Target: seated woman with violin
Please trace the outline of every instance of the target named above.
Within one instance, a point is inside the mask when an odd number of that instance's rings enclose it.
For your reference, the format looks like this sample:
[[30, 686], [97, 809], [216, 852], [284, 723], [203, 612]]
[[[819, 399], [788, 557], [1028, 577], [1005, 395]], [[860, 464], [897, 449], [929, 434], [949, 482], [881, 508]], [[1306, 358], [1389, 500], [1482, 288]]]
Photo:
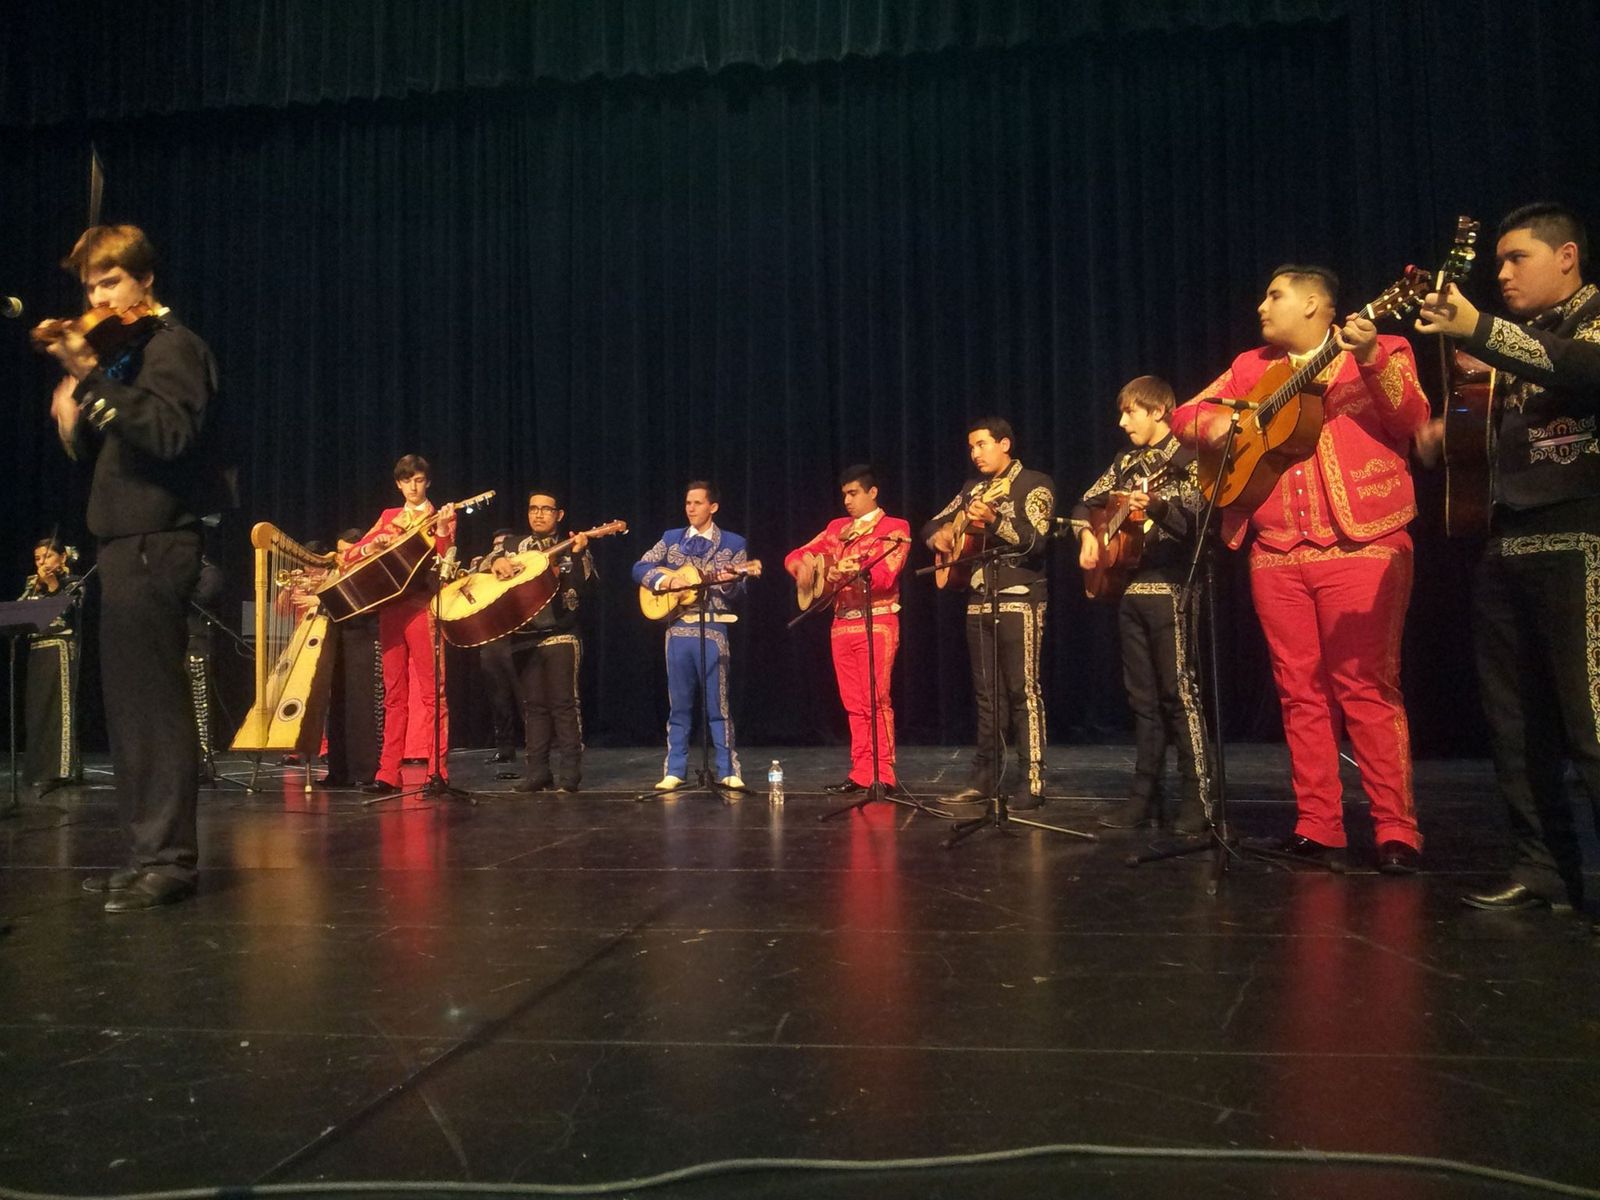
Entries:
[[1195, 668], [1193, 619], [1177, 612], [1178, 594], [1187, 571], [1197, 511], [1202, 507], [1193, 450], [1174, 439], [1169, 423], [1176, 399], [1168, 382], [1148, 374], [1131, 380], [1118, 394], [1119, 426], [1132, 442], [1086, 492], [1071, 514], [1071, 523], [1080, 540], [1079, 561], [1090, 597], [1117, 601], [1124, 683], [1135, 726], [1136, 762], [1127, 802], [1099, 822], [1109, 828], [1138, 828], [1150, 821], [1166, 825], [1160, 792], [1168, 744], [1176, 746], [1183, 789], [1173, 824], [1179, 833], [1204, 832], [1211, 784], [1210, 757]]

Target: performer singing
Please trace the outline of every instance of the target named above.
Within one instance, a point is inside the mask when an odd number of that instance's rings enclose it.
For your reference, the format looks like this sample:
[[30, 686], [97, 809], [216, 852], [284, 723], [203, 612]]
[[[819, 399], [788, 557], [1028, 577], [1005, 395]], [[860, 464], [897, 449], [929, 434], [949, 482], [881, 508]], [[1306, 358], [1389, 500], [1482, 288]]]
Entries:
[[[430, 772], [447, 778], [448, 708], [442, 704], [442, 670], [436, 679], [430, 592], [407, 592], [379, 609], [379, 639], [382, 655], [385, 704], [383, 746], [375, 779], [361, 790], [378, 796], [398, 791], [410, 707], [421, 709], [431, 734], [436, 695], [440, 696], [438, 746], [431, 749]], [[340, 559], [347, 568], [383, 550], [399, 536], [436, 512], [427, 498], [430, 467], [425, 457], [410, 453], [397, 460], [392, 474], [403, 505], [385, 510], [373, 526]], [[435, 550], [443, 556], [454, 542], [456, 522], [452, 504], [440, 509], [434, 527]]]
[[[73, 602], [44, 629], [29, 635], [25, 703], [26, 753], [24, 767], [30, 798], [37, 799], [59, 787], [78, 781], [81, 775], [76, 698], [79, 653], [77, 631], [78, 605]], [[70, 572], [66, 547], [53, 536], [36, 541], [33, 551], [35, 574], [29, 577], [19, 600], [27, 601], [77, 594], [82, 580]]]
[[1221, 533], [1232, 548], [1240, 547], [1248, 529], [1255, 532], [1250, 559], [1251, 591], [1268, 645], [1290, 756], [1299, 820], [1283, 849], [1304, 858], [1342, 865], [1346, 843], [1336, 729], [1343, 720], [1371, 807], [1380, 872], [1410, 873], [1419, 867], [1421, 839], [1416, 820], [1408, 721], [1400, 688], [1400, 636], [1412, 585], [1412, 546], [1406, 528], [1416, 511], [1406, 449], [1428, 412], [1408, 344], [1399, 336], [1379, 335], [1373, 322], [1356, 314], [1336, 322], [1338, 278], [1324, 266], [1285, 265], [1274, 271], [1258, 310], [1265, 346], [1240, 354], [1225, 373], [1174, 414], [1173, 429], [1180, 440], [1222, 443], [1231, 414], [1205, 398], [1239, 398], [1248, 393], [1270, 366], [1285, 359], [1298, 368], [1333, 338], [1342, 351], [1318, 378], [1326, 418], [1313, 455], [1282, 475], [1273, 491], [1253, 513], [1224, 509]]
[[[579, 672], [583, 655], [579, 611], [591, 591], [596, 575], [586, 536], [578, 533], [569, 547], [559, 552], [549, 568], [558, 574], [557, 592], [528, 625], [508, 639], [524, 711], [527, 775], [519, 790], [576, 793], [581, 784], [583, 744]], [[530, 492], [527, 503], [530, 534], [509, 551], [500, 546], [484, 560], [483, 567], [502, 580], [515, 577], [518, 567], [508, 554], [549, 549], [562, 540], [559, 530], [565, 514], [552, 490]]]
[[[727, 626], [738, 618], [732, 610], [745, 591], [745, 577], [734, 570], [747, 564], [745, 538], [717, 526], [713, 519], [720, 507], [716, 488], [707, 480], [689, 482], [685, 492], [686, 528], [669, 530], [632, 568], [632, 577], [639, 586], [657, 590], [670, 585], [667, 573], [691, 563], [711, 585], [701, 590], [702, 602], [679, 610], [666, 629], [665, 644], [670, 706], [667, 752], [663, 777], [654, 788], [666, 792], [680, 787], [686, 778], [689, 737], [696, 698], [704, 693], [707, 707], [706, 718], [720, 782], [725, 786], [743, 789], [728, 699], [728, 666], [730, 659]], [[701, 675], [700, 622], [709, 623], [705, 633], [705, 675]]]
[[1126, 502], [1132, 512], [1144, 514], [1142, 553], [1117, 603], [1124, 685], [1134, 718], [1136, 755], [1134, 775], [1126, 804], [1099, 823], [1110, 828], [1138, 828], [1150, 820], [1165, 825], [1160, 793], [1168, 744], [1175, 746], [1183, 791], [1173, 822], [1177, 833], [1204, 832], [1211, 791], [1210, 755], [1196, 673], [1194, 612], [1178, 613], [1178, 600], [1192, 554], [1195, 517], [1204, 500], [1198, 486], [1194, 451], [1172, 436], [1170, 423], [1175, 401], [1170, 384], [1148, 374], [1128, 382], [1118, 394], [1119, 423], [1133, 447], [1119, 454], [1073, 510], [1071, 522], [1080, 539], [1079, 565], [1087, 572], [1099, 567], [1102, 550], [1090, 525], [1090, 511]]
[[[844, 781], [824, 786], [832, 794], [860, 793], [873, 783], [873, 713], [877, 713], [878, 780], [892, 790], [897, 788], [891, 678], [899, 643], [899, 576], [907, 559], [911, 528], [904, 519], [887, 516], [878, 503], [879, 490], [873, 469], [864, 463], [849, 467], [839, 481], [846, 516], [830, 522], [821, 533], [785, 557], [785, 568], [803, 588], [813, 586], [812, 562], [818, 555], [826, 560], [826, 583], [831, 592], [836, 591], [831, 634], [832, 657], [840, 698], [849, 719], [851, 735], [851, 767]], [[865, 563], [882, 556], [869, 572], [875, 678], [869, 673], [866, 619], [867, 586], [852, 580]]]
[[124, 311], [142, 303], [156, 310], [145, 333], [101, 357], [73, 327], [52, 335], [47, 349], [68, 372], [53, 394], [51, 412], [68, 453], [95, 456], [86, 522], [99, 541], [97, 560], [101, 583], [100, 669], [118, 799], [132, 845], [128, 869], [84, 881], [86, 890], [112, 892], [104, 907], [113, 912], [144, 909], [185, 899], [195, 888], [197, 854], [196, 811], [199, 749], [185, 667], [188, 603], [200, 574], [200, 519], [225, 502], [211, 441], [218, 369], [204, 341], [176, 322], [154, 297], [155, 252], [143, 231], [129, 224], [86, 229], [63, 264], [84, 286], [88, 304]]
[[[1039, 677], [1040, 652], [1047, 604], [1046, 556], [1055, 503], [1053, 482], [1047, 474], [1025, 468], [1013, 455], [1013, 430], [1008, 420], [986, 416], [968, 426], [969, 457], [979, 473], [920, 531], [925, 544], [942, 555], [954, 553], [955, 544], [950, 522], [961, 512], [981, 531], [984, 550], [999, 544], [1012, 551], [993, 565], [973, 571], [966, 607], [966, 634], [977, 713], [977, 742], [969, 785], [951, 796], [952, 801], [967, 801], [995, 795], [1005, 783], [1005, 763], [996, 759], [996, 740], [1009, 734], [1023, 770], [1010, 789], [1010, 808], [1031, 809], [1043, 804], [1043, 774], [1046, 731]], [[993, 637], [990, 580], [998, 597], [999, 686], [992, 678]], [[990, 491], [997, 493], [990, 502], [981, 498]]]
[[[1469, 352], [1504, 372], [1494, 410], [1491, 534], [1476, 570], [1473, 623], [1477, 667], [1500, 791], [1507, 805], [1513, 840], [1511, 875], [1503, 884], [1463, 898], [1473, 908], [1505, 910], [1583, 903], [1583, 861], [1564, 781], [1566, 761], [1575, 765], [1596, 817], [1600, 817], [1600, 452], [1596, 423], [1600, 409], [1600, 291], [1590, 282], [1588, 233], [1572, 209], [1541, 202], [1516, 209], [1500, 223], [1496, 252], [1500, 290], [1514, 321], [1480, 312], [1455, 286], [1429, 298], [1416, 328], [1461, 339]], [[1437, 443], [1442, 431], [1435, 423], [1422, 441]]]

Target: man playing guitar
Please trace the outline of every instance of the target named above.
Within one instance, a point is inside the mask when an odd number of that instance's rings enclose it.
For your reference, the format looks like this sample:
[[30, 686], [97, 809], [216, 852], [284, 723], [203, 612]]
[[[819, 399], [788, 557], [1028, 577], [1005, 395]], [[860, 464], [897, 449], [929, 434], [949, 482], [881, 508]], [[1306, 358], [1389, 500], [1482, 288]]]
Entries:
[[1357, 315], [1336, 322], [1338, 278], [1323, 266], [1286, 265], [1274, 271], [1257, 311], [1265, 345], [1237, 356], [1228, 370], [1174, 414], [1173, 429], [1180, 440], [1217, 446], [1224, 441], [1231, 413], [1208, 399], [1244, 397], [1267, 370], [1287, 357], [1297, 368], [1333, 340], [1342, 350], [1310, 387], [1322, 390], [1324, 420], [1314, 453], [1285, 472], [1254, 512], [1223, 509], [1222, 533], [1230, 547], [1239, 548], [1248, 530], [1255, 532], [1250, 561], [1251, 590], [1269, 649], [1290, 756], [1299, 820], [1284, 849], [1305, 858], [1341, 864], [1345, 845], [1337, 728], [1343, 721], [1371, 804], [1380, 871], [1407, 874], [1418, 867], [1421, 842], [1415, 812], [1408, 722], [1400, 687], [1400, 638], [1412, 583], [1412, 545], [1405, 527], [1417, 513], [1407, 456], [1411, 436], [1428, 418], [1428, 403], [1417, 381], [1412, 352], [1402, 337], [1378, 334], [1374, 322]]
[[1139, 561], [1119, 598], [1118, 623], [1125, 691], [1134, 717], [1136, 760], [1128, 798], [1119, 811], [1099, 819], [1108, 828], [1138, 828], [1150, 820], [1166, 825], [1160, 801], [1167, 746], [1175, 746], [1184, 790], [1173, 821], [1177, 833], [1203, 833], [1211, 785], [1210, 756], [1195, 666], [1193, 610], [1180, 615], [1177, 600], [1192, 554], [1196, 512], [1204, 502], [1197, 483], [1194, 449], [1180, 444], [1169, 428], [1175, 397], [1166, 380], [1147, 375], [1132, 380], [1118, 393], [1119, 424], [1132, 443], [1087, 491], [1072, 513], [1072, 528], [1079, 534], [1081, 568], [1093, 572], [1105, 552], [1091, 526], [1091, 511], [1120, 505], [1144, 526]]
[[[425, 591], [402, 594], [379, 610], [379, 634], [384, 680], [384, 729], [378, 771], [372, 783], [363, 786], [362, 791], [380, 795], [398, 791], [410, 708], [413, 701], [419, 706], [431, 740], [436, 694], [442, 698], [435, 672], [429, 592]], [[377, 554], [418, 523], [436, 515], [427, 497], [430, 464], [421, 455], [409, 454], [397, 460], [392, 474], [403, 505], [385, 510], [367, 533], [340, 556], [342, 565], [349, 568]], [[456, 521], [451, 504], [438, 511], [434, 539], [436, 553], [445, 554], [454, 541]], [[443, 705], [438, 714], [439, 742], [429, 772], [447, 777], [448, 707]]]
[[[840, 697], [849, 719], [851, 734], [851, 767], [845, 779], [823, 789], [831, 794], [849, 794], [863, 791], [873, 783], [872, 751], [873, 713], [877, 714], [879, 780], [892, 790], [896, 788], [893, 711], [890, 690], [892, 671], [899, 644], [899, 576], [907, 557], [911, 530], [904, 519], [887, 516], [879, 506], [875, 473], [868, 464], [850, 466], [839, 479], [846, 516], [830, 522], [822, 532], [786, 557], [784, 566], [802, 588], [809, 588], [818, 559], [824, 564], [826, 595], [833, 595], [832, 656]], [[869, 678], [865, 608], [867, 589], [854, 579], [865, 563], [882, 555], [869, 572], [874, 642], [872, 656], [877, 678]]]
[[[692, 564], [710, 585], [699, 590], [700, 602], [676, 609], [665, 631], [670, 706], [667, 751], [663, 777], [655, 786], [658, 791], [671, 791], [681, 786], [687, 776], [688, 745], [694, 707], [703, 689], [707, 710], [704, 714], [714, 752], [719, 783], [743, 790], [728, 699], [729, 648], [726, 625], [737, 619], [731, 608], [745, 589], [746, 541], [741, 535], [718, 528], [713, 519], [719, 508], [718, 492], [711, 482], [699, 479], [686, 485], [684, 506], [688, 526], [667, 531], [632, 568], [632, 579], [642, 588], [656, 590], [673, 586], [670, 572]], [[705, 631], [705, 675], [701, 675], [700, 622], [710, 622]]]
[[[1046, 474], [1027, 469], [1012, 456], [1013, 432], [1008, 420], [987, 416], [970, 424], [967, 435], [970, 459], [979, 473], [920, 532], [925, 543], [942, 557], [958, 553], [954, 524], [970, 522], [978, 536], [964, 539], [986, 549], [999, 544], [1013, 551], [990, 567], [973, 569], [966, 597], [966, 633], [977, 712], [977, 745], [969, 784], [950, 799], [967, 802], [996, 795], [1004, 780], [1004, 762], [996, 758], [996, 738], [1010, 734], [1024, 772], [1011, 793], [1010, 807], [1032, 809], [1043, 803], [1043, 764], [1046, 734], [1038, 671], [1047, 600], [1045, 562], [1054, 510], [1054, 484]], [[997, 595], [999, 680], [992, 679], [994, 651], [990, 580]]]

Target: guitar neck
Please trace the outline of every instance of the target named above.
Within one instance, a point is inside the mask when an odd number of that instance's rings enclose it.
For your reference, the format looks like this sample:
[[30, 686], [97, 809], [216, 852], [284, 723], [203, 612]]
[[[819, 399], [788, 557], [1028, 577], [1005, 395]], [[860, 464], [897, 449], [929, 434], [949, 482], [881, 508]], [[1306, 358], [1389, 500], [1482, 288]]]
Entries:
[[[1343, 350], [1330, 331], [1328, 338], [1309, 360], [1296, 370], [1269, 399], [1262, 403], [1257, 413], [1259, 423], [1264, 425], [1292, 399], [1302, 393], [1306, 388]], [[1370, 318], [1370, 305], [1361, 312]]]

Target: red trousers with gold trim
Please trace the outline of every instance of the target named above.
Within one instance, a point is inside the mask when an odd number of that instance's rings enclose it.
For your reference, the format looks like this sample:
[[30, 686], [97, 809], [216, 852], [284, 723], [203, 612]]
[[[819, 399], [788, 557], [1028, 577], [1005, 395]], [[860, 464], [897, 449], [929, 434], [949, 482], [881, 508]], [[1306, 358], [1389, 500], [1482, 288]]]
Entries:
[[[868, 664], [868, 644], [864, 617], [836, 620], [832, 627], [832, 654], [840, 697], [849, 719], [851, 735], [851, 780], [866, 787], [873, 782], [872, 756], [873, 696]], [[872, 654], [877, 683], [878, 747], [879, 781], [893, 787], [897, 782], [895, 771], [894, 717], [890, 692], [891, 673], [899, 644], [899, 619], [897, 614], [874, 614]]]
[[1327, 549], [1305, 546], [1283, 553], [1256, 545], [1251, 556], [1251, 590], [1266, 638], [1280, 700], [1298, 810], [1296, 833], [1326, 846], [1345, 846], [1338, 747], [1341, 726], [1349, 739], [1371, 807], [1375, 839], [1421, 847], [1415, 811], [1408, 721], [1400, 688], [1400, 636], [1412, 586], [1412, 545], [1402, 530], [1366, 545], [1346, 544]]
[[[436, 689], [430, 611], [427, 602], [404, 598], [379, 609], [379, 632], [384, 684], [384, 730], [377, 780], [399, 786], [402, 760], [405, 756], [409, 715], [413, 700], [421, 709], [428, 735], [427, 753], [431, 756], [432, 728]], [[439, 760], [448, 753], [448, 706], [439, 712]], [[430, 761], [430, 771], [445, 776], [448, 772], [436, 761]]]

